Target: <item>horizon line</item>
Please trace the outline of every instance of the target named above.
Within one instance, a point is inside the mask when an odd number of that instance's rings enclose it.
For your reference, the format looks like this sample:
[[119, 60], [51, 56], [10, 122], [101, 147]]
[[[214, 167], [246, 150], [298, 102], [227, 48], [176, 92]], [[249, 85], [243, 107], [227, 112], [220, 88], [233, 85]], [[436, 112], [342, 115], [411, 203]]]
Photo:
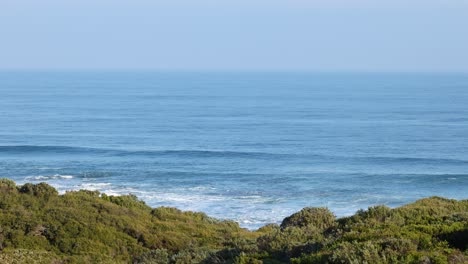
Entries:
[[226, 68], [217, 69], [213, 68], [192, 69], [188, 68], [0, 68], [0, 72], [109, 72], [107, 73], [116, 72], [134, 72], [175, 73], [179, 72], [180, 73], [309, 73], [332, 74], [340, 73], [345, 74], [459, 74], [463, 75], [468, 74], [468, 70], [378, 70], [360, 69], [362, 70], [354, 69], [338, 69], [334, 70], [328, 69], [267, 69], [269, 68], [262, 69], [234, 68], [230, 69]]

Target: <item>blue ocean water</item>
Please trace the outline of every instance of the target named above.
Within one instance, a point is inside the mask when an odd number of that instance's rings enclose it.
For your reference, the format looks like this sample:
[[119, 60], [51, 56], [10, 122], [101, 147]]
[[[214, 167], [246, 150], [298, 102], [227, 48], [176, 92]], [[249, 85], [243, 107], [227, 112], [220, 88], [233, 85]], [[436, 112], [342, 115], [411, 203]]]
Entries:
[[454, 74], [376, 74], [320, 73], [136, 72], [12, 72], [0, 72], [0, 177], [8, 177], [20, 183], [46, 181], [61, 191], [81, 189], [99, 190], [111, 194], [134, 194], [152, 206], [173, 206], [186, 210], [202, 211], [213, 217], [237, 220], [243, 227], [254, 228], [276, 221], [306, 206], [327, 206], [339, 216], [352, 214], [359, 209], [378, 204], [397, 206], [424, 197], [436, 195], [460, 199], [468, 199], [468, 75]]

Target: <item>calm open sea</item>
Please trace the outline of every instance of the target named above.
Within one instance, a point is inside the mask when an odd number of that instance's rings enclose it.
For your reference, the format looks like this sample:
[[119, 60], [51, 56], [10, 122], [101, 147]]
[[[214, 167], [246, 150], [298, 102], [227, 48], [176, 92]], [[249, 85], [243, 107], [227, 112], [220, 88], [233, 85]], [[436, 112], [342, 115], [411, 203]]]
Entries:
[[424, 197], [435, 195], [461, 199], [468, 199], [468, 75], [446, 74], [255, 73], [123, 72], [27, 72], [0, 72], [0, 177], [8, 177], [20, 183], [45, 181], [63, 191], [81, 189], [97, 190], [111, 194], [134, 194], [152, 206], [172, 206], [187, 210], [204, 211], [210, 216], [237, 220], [243, 227], [254, 228], [276, 221], [306, 206], [327, 206], [339, 216], [353, 214], [357, 209], [379, 204], [397, 206]]

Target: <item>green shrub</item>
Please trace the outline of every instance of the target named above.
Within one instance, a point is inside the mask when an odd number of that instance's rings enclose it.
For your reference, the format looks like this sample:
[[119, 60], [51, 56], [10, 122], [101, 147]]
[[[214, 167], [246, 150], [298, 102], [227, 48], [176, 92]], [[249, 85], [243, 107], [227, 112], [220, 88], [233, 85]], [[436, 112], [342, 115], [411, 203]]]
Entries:
[[368, 242], [351, 242], [353, 243], [346, 242], [342, 243], [332, 254], [330, 260], [334, 263], [351, 263], [355, 264], [364, 263], [374, 264], [380, 263], [384, 263], [385, 259], [380, 256], [381, 248], [377, 245], [371, 242], [367, 241]]
[[101, 197], [102, 199], [126, 208], [136, 208], [146, 210], [151, 210], [151, 208], [147, 206], [145, 202], [138, 199], [135, 195], [129, 194], [130, 195], [114, 196], [108, 196], [102, 193]]
[[235, 259], [234, 263], [237, 264], [263, 264], [263, 261], [244, 255], [246, 254], [241, 254]]
[[14, 181], [4, 178], [0, 178], [0, 191], [1, 189], [10, 190], [15, 190], [16, 188], [16, 183]]
[[165, 249], [155, 249], [157, 250], [153, 250], [144, 253], [134, 260], [133, 263], [138, 264], [169, 264], [169, 254], [167, 250]]
[[402, 207], [393, 209], [383, 206], [377, 206], [358, 211], [354, 216], [337, 219], [327, 208], [306, 208], [284, 219], [281, 225], [271, 224], [254, 231], [245, 230], [233, 221], [221, 221], [210, 217], [203, 213], [187, 212], [167, 207], [151, 208], [132, 195], [118, 196], [108, 196], [95, 191], [72, 191], [59, 196], [55, 189], [44, 183], [18, 186], [10, 180], [0, 178], [0, 263], [158, 263], [179, 264], [190, 263], [219, 264], [250, 263], [254, 264], [309, 263], [468, 263], [468, 200], [457, 201], [438, 197], [427, 198]]
[[294, 227], [300, 227], [298, 228], [309, 226], [311, 225], [320, 229], [327, 229], [335, 224], [335, 215], [326, 208], [313, 208], [309, 207], [304, 209], [284, 219], [281, 224], [281, 228]]
[[58, 193], [55, 188], [45, 183], [42, 183], [36, 184], [27, 183], [25, 184], [19, 188], [19, 192], [22, 193], [31, 195], [43, 198], [47, 198], [58, 195]]

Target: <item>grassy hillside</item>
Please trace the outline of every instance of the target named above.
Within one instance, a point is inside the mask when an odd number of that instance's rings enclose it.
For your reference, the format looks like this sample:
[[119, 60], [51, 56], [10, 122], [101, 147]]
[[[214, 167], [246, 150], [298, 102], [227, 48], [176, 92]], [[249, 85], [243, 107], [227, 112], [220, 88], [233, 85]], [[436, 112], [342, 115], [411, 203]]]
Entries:
[[54, 188], [44, 183], [18, 186], [10, 180], [0, 178], [0, 263], [468, 263], [468, 200], [458, 201], [435, 197], [424, 199], [396, 209], [379, 206], [360, 211], [350, 217], [336, 219], [327, 208], [306, 208], [284, 219], [281, 225], [267, 225], [254, 232], [243, 229], [235, 222], [215, 220], [202, 213], [186, 212], [167, 207], [151, 208], [134, 196], [109, 196], [93, 191], [77, 191], [59, 195]]

